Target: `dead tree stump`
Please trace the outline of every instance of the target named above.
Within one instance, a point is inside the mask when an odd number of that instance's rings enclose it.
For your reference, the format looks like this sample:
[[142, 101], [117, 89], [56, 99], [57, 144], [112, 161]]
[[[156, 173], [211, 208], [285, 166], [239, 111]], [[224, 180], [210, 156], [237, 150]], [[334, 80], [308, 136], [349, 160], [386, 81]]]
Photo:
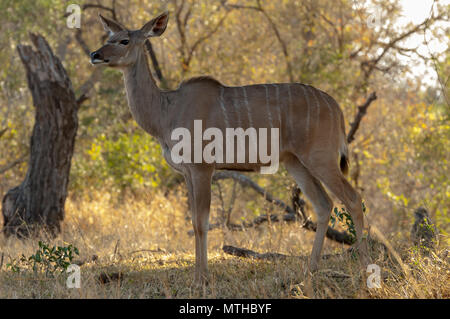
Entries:
[[60, 61], [53, 53], [48, 43], [41, 35], [29, 34], [35, 49], [30, 46], [20, 44], [17, 48], [20, 58], [26, 69], [28, 85], [32, 95], [35, 108], [35, 122], [31, 137], [30, 154], [28, 169], [25, 179], [20, 185], [10, 190], [2, 200], [2, 212], [4, 219], [4, 227], [3, 231], [7, 236], [14, 235], [21, 237], [29, 236], [44, 229], [54, 236], [60, 231], [60, 224], [64, 217], [64, 208], [67, 192], [71, 162], [78, 125], [78, 105], [70, 79]]

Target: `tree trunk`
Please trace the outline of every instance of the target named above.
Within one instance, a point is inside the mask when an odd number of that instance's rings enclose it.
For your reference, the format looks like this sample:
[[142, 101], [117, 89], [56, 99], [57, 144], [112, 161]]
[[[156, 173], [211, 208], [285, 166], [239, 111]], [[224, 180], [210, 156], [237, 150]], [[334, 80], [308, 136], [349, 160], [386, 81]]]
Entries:
[[29, 34], [36, 51], [31, 46], [19, 45], [17, 49], [26, 70], [28, 85], [31, 91], [36, 112], [34, 126], [31, 139], [31, 146], [28, 170], [24, 181], [18, 186], [10, 190], [3, 199], [2, 206], [2, 212], [4, 219], [4, 232], [7, 236], [14, 235], [21, 237], [29, 236], [44, 230], [54, 237], [60, 230], [60, 224], [64, 217], [64, 208], [67, 192], [70, 168], [78, 124], [77, 110], [78, 106], [71, 82], [59, 59], [55, 56], [45, 39], [39, 35]]

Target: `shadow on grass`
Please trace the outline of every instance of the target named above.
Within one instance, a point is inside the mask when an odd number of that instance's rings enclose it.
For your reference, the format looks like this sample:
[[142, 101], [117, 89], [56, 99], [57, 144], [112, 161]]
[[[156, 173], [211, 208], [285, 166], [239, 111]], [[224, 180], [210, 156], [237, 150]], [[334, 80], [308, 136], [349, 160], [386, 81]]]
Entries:
[[[120, 288], [120, 298], [267, 298], [351, 298], [356, 297], [360, 294], [364, 279], [359, 268], [359, 262], [341, 255], [329, 256], [323, 260], [321, 270], [313, 274], [308, 271], [307, 265], [309, 256], [289, 257], [281, 259], [265, 260], [227, 256], [217, 256], [210, 259], [209, 264], [210, 279], [208, 285], [199, 287], [193, 284], [194, 268], [194, 259], [184, 259], [180, 258], [132, 263], [122, 263], [103, 267], [100, 276], [109, 276], [117, 280], [108, 280], [107, 284], [103, 284], [97, 279], [95, 285], [107, 290]], [[94, 267], [91, 271], [99, 271]]]
[[[81, 264], [81, 289], [68, 289], [66, 283], [68, 274], [62, 273], [56, 278], [46, 278], [44, 274], [36, 274], [30, 269], [24, 269], [17, 273], [4, 268], [0, 272], [0, 297], [5, 298], [245, 298], [361, 298], [368, 297], [365, 269], [361, 269], [358, 259], [349, 251], [345, 251], [341, 254], [323, 256], [319, 271], [311, 274], [308, 269], [309, 255], [299, 256], [272, 255], [278, 258], [256, 259], [231, 256], [217, 250], [211, 252], [208, 264], [210, 275], [209, 284], [201, 288], [193, 284], [195, 259], [193, 255], [179, 252], [170, 253], [163, 251], [142, 251], [130, 253], [125, 256], [115, 254], [111, 257], [91, 258]], [[379, 263], [387, 263], [378, 258]]]

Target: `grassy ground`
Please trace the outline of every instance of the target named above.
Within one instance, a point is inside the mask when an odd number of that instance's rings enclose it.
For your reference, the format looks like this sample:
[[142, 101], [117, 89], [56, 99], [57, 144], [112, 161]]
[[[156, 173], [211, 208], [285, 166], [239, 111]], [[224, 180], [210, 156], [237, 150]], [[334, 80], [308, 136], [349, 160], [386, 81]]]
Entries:
[[[21, 255], [30, 256], [38, 249], [37, 240], [0, 239], [0, 253], [3, 257], [0, 272], [0, 298], [450, 298], [450, 270], [446, 247], [437, 248], [436, 252], [424, 257], [411, 248], [407, 240], [403, 238], [390, 238], [392, 245], [402, 260], [401, 264], [380, 248], [374, 248], [371, 260], [381, 268], [381, 288], [369, 289], [366, 283], [368, 274], [360, 268], [358, 261], [345, 252], [348, 248], [326, 240], [323, 254], [336, 254], [322, 262], [320, 271], [312, 274], [307, 271], [307, 260], [315, 234], [302, 229], [299, 225], [278, 224], [268, 225], [244, 232], [233, 232], [220, 229], [209, 232], [209, 265], [211, 276], [210, 284], [202, 289], [193, 287], [194, 239], [187, 234], [192, 227], [186, 216], [186, 201], [183, 196], [171, 195], [168, 199], [161, 195], [156, 195], [140, 200], [125, 200], [119, 203], [112, 201], [111, 195], [94, 193], [88, 197], [69, 199], [66, 206], [67, 214], [62, 234], [54, 240], [50, 241], [50, 245], [75, 245], [81, 254], [75, 260], [83, 263], [81, 267], [81, 289], [67, 289], [66, 284], [67, 274], [57, 274], [52, 278], [20, 264], [20, 272], [13, 272], [7, 264], [19, 259]], [[262, 252], [276, 252], [295, 257], [272, 261], [247, 259], [226, 255], [222, 250], [223, 245], [232, 245]]]

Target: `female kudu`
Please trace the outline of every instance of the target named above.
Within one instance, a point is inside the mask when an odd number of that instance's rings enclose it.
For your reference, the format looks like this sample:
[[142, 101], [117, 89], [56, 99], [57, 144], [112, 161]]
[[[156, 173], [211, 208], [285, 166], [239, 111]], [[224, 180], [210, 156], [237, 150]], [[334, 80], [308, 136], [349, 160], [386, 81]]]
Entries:
[[186, 180], [192, 211], [192, 219], [195, 236], [196, 257], [195, 282], [203, 282], [207, 276], [207, 237], [211, 195], [211, 181], [214, 171], [222, 169], [246, 171], [254, 171], [263, 168], [263, 162], [248, 162], [249, 154], [244, 154], [246, 161], [222, 162], [179, 162], [174, 160], [171, 151], [175, 144], [172, 133], [178, 127], [194, 132], [194, 121], [201, 120], [205, 128], [215, 128], [224, 132], [231, 128], [242, 128], [248, 133], [250, 129], [279, 128], [279, 139], [275, 143], [269, 141], [270, 148], [279, 147], [279, 160], [293, 177], [312, 204], [317, 216], [317, 230], [310, 261], [311, 272], [317, 269], [333, 203], [322, 185], [329, 189], [347, 207], [355, 224], [357, 241], [362, 257], [366, 256], [366, 245], [362, 244], [363, 216], [361, 197], [341, 174], [348, 168], [348, 154], [343, 113], [334, 99], [325, 93], [310, 86], [296, 83], [284, 84], [269, 84], [238, 87], [228, 87], [209, 77], [195, 78], [182, 83], [176, 91], [161, 91], [156, 84], [148, 66], [144, 43], [150, 37], [160, 36], [165, 30], [168, 22], [168, 13], [164, 13], [146, 24], [139, 30], [130, 31], [118, 23], [100, 16], [101, 21], [110, 38], [104, 46], [91, 54], [91, 62], [120, 69], [123, 73], [129, 106], [135, 120], [147, 132], [158, 139], [164, 151], [164, 157], [172, 167], [183, 174]]

